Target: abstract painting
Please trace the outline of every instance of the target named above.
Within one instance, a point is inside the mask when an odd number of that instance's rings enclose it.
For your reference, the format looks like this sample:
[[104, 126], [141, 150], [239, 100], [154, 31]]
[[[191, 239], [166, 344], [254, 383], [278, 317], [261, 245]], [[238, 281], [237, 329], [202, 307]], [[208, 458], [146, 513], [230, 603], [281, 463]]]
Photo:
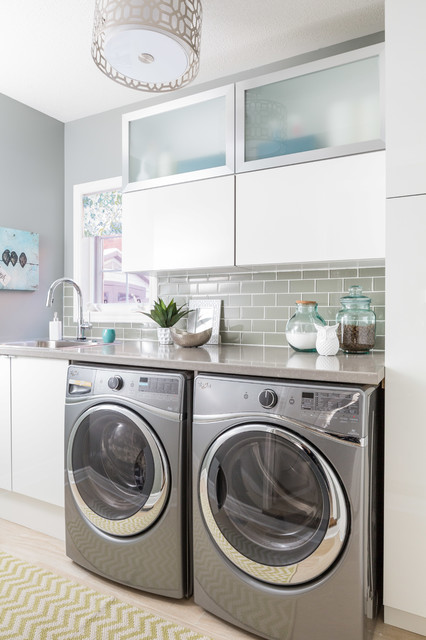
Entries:
[[22, 290], [33, 291], [37, 289], [39, 284], [39, 234], [31, 232], [0, 227], [0, 290]]

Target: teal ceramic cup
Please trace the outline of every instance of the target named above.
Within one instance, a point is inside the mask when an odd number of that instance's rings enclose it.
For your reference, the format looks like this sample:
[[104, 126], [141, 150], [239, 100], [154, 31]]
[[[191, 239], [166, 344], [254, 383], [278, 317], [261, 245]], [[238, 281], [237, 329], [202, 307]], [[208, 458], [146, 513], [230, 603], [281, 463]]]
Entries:
[[109, 329], [104, 329], [102, 335], [102, 339], [104, 343], [113, 343], [115, 340], [116, 335], [114, 329], [107, 328]]

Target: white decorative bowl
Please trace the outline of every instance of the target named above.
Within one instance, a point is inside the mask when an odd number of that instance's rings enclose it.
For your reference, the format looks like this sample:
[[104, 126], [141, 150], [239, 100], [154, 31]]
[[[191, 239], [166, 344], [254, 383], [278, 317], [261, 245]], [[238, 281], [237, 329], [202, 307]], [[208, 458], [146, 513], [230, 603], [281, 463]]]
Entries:
[[200, 346], [208, 342], [212, 334], [212, 328], [210, 328], [200, 332], [194, 333], [187, 332], [182, 330], [176, 329], [172, 327], [170, 330], [171, 336], [174, 342], [178, 345], [184, 347], [195, 347]]

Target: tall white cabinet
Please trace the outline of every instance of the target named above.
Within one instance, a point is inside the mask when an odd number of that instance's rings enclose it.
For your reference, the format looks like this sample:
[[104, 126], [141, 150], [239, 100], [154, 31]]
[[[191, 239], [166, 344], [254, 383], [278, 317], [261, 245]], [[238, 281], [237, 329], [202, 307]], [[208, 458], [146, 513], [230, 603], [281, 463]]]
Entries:
[[424, 193], [426, 189], [426, 120], [425, 115], [426, 97], [425, 62], [426, 46], [425, 42], [426, 2], [422, 0], [386, 0], [386, 130], [387, 162], [387, 197], [395, 197]]
[[426, 4], [424, 0], [386, 0], [386, 63], [387, 187], [386, 249], [386, 406], [384, 588], [385, 622], [426, 636], [426, 477], [424, 457], [426, 438], [424, 398], [426, 389], [425, 363], [426, 353], [426, 255], [425, 249], [426, 227], [426, 86], [424, 79]]

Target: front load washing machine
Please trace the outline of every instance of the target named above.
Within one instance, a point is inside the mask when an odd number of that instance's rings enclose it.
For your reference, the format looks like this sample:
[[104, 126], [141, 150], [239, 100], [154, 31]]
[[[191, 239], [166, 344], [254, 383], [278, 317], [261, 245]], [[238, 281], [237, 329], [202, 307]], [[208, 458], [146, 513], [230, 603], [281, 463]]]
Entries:
[[380, 583], [381, 525], [380, 510], [381, 390], [375, 387], [301, 383], [289, 381], [198, 375], [194, 383], [193, 459], [194, 597], [196, 603], [225, 620], [246, 630], [272, 640], [364, 640], [373, 628], [380, 597]]
[[120, 369], [74, 364], [68, 368], [65, 413], [65, 491], [66, 554], [78, 564], [105, 577], [141, 590], [176, 598], [186, 597], [190, 593], [189, 550], [189, 479], [187, 458], [191, 395], [188, 374], [125, 368]]

